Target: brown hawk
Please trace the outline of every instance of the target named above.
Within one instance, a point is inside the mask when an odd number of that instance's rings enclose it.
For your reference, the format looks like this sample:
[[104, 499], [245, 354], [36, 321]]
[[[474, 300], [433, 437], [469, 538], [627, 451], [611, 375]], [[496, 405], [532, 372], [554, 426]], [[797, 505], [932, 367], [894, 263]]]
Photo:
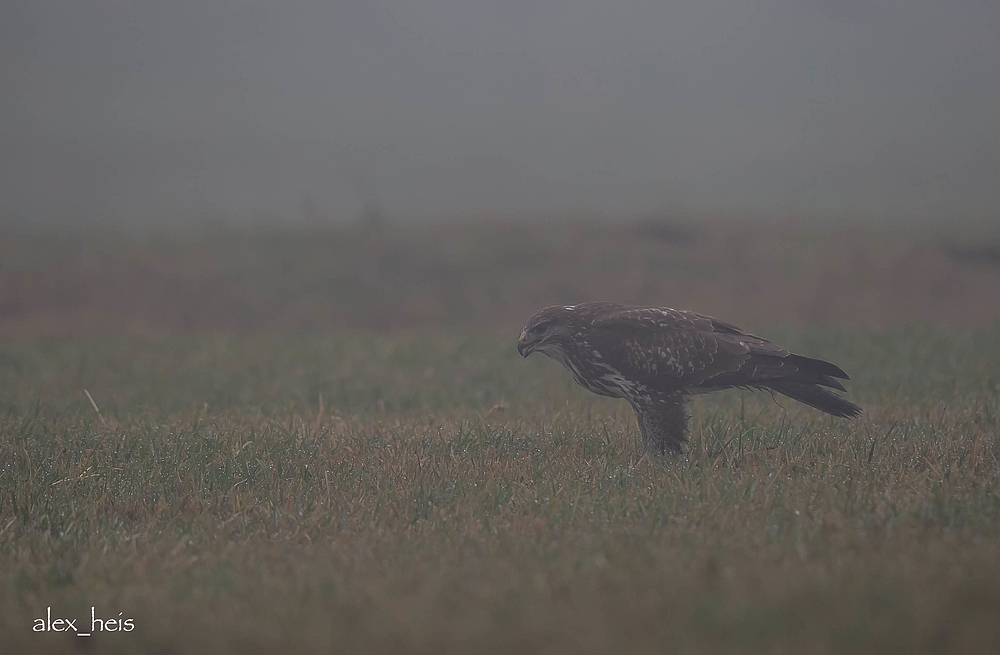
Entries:
[[518, 351], [524, 358], [536, 350], [562, 363], [582, 387], [600, 395], [626, 399], [635, 410], [646, 449], [660, 452], [679, 451], [686, 438], [685, 402], [690, 395], [736, 387], [771, 390], [838, 417], [856, 417], [863, 409], [829, 390], [847, 391], [837, 379], [850, 379], [842, 369], [828, 362], [793, 354], [765, 339], [745, 333], [734, 325], [689, 311], [666, 308], [629, 306], [607, 302], [591, 302], [569, 306], [545, 307], [530, 318], [519, 336]]

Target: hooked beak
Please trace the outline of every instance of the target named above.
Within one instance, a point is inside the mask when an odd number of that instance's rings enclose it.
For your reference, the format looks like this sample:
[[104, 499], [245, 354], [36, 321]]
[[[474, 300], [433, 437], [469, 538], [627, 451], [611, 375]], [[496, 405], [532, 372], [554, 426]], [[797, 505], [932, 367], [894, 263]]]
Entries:
[[517, 346], [517, 350], [522, 357], [527, 357], [532, 351], [534, 345], [538, 345], [535, 343], [528, 342], [527, 338], [524, 332], [522, 331], [519, 338]]

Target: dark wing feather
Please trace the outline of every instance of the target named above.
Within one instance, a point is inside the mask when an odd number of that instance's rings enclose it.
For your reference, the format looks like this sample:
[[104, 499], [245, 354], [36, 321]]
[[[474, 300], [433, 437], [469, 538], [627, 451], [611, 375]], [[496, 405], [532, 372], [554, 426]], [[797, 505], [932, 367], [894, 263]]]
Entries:
[[693, 312], [653, 308], [627, 308], [608, 313], [595, 319], [588, 330], [588, 341], [593, 348], [599, 351], [605, 360], [623, 374], [647, 385], [667, 391], [702, 385], [718, 377], [737, 373], [755, 353], [767, 353], [776, 356], [787, 356], [787, 352], [761, 339], [745, 334], [734, 326]]
[[863, 412], [861, 407], [816, 384], [804, 383], [786, 380], [777, 380], [763, 386], [798, 401], [835, 416], [850, 418], [858, 416]]
[[816, 384], [842, 391], [846, 390], [836, 379], [849, 379], [844, 371], [829, 362], [793, 354], [771, 342], [744, 332], [734, 325], [692, 312], [662, 308], [623, 308], [608, 312], [594, 320], [590, 328], [591, 345], [603, 355], [607, 362], [622, 373], [652, 388], [667, 391], [682, 389], [708, 390], [735, 387], [773, 387], [772, 382], [787, 381], [803, 384]]

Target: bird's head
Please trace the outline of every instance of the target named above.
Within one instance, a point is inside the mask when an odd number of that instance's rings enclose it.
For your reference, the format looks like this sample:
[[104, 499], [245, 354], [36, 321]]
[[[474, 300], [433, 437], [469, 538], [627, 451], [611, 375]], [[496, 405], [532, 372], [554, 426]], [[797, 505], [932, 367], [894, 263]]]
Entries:
[[562, 359], [565, 345], [571, 338], [571, 325], [574, 314], [575, 306], [567, 306], [559, 305], [544, 308], [532, 316], [527, 322], [520, 334], [517, 347], [522, 357], [526, 357], [533, 352], [538, 351], [557, 359]]

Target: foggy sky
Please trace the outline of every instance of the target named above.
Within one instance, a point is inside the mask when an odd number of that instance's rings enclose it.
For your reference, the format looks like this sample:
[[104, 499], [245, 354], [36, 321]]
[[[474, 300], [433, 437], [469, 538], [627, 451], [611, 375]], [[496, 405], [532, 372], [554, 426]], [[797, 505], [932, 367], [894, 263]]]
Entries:
[[391, 217], [591, 213], [617, 215], [686, 211], [821, 216], [1000, 215], [1000, 4], [955, 0], [797, 0], [667, 2], [494, 0], [225, 2], [201, 0], [144, 2], [13, 0], [0, 9], [0, 221], [149, 223], [212, 215], [352, 218], [372, 199]]

